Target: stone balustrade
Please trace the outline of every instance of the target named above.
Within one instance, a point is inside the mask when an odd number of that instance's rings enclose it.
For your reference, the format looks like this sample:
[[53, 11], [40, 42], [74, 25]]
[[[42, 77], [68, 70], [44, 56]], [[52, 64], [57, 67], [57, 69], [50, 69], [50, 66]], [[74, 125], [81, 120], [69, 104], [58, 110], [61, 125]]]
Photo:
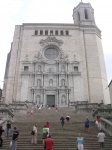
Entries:
[[77, 112], [82, 112], [80, 111], [88, 112], [92, 112], [96, 110], [97, 109], [105, 107], [104, 106], [104, 104], [103, 103], [97, 104], [99, 103], [88, 103], [88, 101], [77, 101], [75, 102], [69, 102], [69, 107], [74, 107]]
[[92, 115], [94, 116], [92, 117], [96, 118], [98, 115], [103, 117], [106, 118], [112, 118], [112, 108], [105, 108], [107, 109], [103, 108], [98, 108], [100, 109], [95, 110]]
[[102, 128], [105, 132], [111, 136], [112, 136], [112, 122], [102, 117], [101, 118], [101, 122]]
[[8, 120], [13, 121], [13, 119], [14, 115], [13, 115], [12, 111], [6, 108], [0, 108], [0, 125], [3, 126], [4, 129], [6, 126], [6, 124]]

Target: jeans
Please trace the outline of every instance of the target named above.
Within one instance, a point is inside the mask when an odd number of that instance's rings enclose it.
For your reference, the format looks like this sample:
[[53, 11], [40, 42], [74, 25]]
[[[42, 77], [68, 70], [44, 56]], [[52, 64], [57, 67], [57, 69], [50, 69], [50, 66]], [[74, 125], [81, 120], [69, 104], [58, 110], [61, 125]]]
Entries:
[[10, 130], [12, 129], [8, 128], [7, 129], [6, 136], [9, 137], [10, 135]]
[[16, 150], [17, 145], [17, 141], [13, 140], [12, 141], [12, 146], [11, 150]]
[[83, 150], [83, 144], [78, 144], [78, 150]]
[[100, 146], [100, 148], [104, 148], [104, 142], [99, 142]]
[[61, 121], [61, 125], [63, 129], [64, 126], [64, 122]]
[[31, 142], [33, 145], [33, 143], [37, 144], [37, 134], [33, 135], [32, 134], [32, 138]]

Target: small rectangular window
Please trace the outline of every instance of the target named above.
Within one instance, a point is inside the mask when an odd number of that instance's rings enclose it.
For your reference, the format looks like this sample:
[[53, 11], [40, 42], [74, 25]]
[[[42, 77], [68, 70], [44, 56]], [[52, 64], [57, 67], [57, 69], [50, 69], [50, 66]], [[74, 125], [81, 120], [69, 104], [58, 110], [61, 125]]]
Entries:
[[38, 31], [36, 29], [35, 31], [35, 35], [38, 35]]
[[50, 33], [50, 35], [53, 35], [53, 30], [51, 30]]
[[66, 31], [66, 35], [69, 35], [69, 31]]
[[76, 66], [74, 66], [74, 71], [77, 72], [78, 71], [78, 67]]
[[46, 30], [45, 33], [45, 35], [48, 35], [48, 30]]
[[63, 35], [63, 31], [60, 31], [60, 34]]
[[40, 35], [43, 35], [43, 30], [40, 30]]
[[24, 71], [29, 71], [29, 66], [24, 66]]
[[58, 35], [58, 31], [56, 29], [55, 34], [56, 35]]

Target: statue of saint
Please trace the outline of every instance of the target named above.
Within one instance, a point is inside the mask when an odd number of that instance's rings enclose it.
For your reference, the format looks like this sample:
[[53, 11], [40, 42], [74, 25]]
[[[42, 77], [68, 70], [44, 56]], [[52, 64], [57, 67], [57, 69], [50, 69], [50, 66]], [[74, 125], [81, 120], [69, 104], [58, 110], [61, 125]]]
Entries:
[[65, 95], [62, 95], [61, 102], [62, 104], [66, 105], [66, 100]]
[[65, 72], [65, 67], [64, 64], [61, 68], [61, 72]]
[[41, 66], [39, 64], [38, 68], [38, 72], [41, 72]]
[[37, 85], [38, 87], [41, 86], [41, 80], [39, 78], [37, 81]]
[[65, 80], [63, 78], [61, 81], [61, 86], [65, 86]]
[[49, 86], [51, 86], [52, 88], [53, 84], [53, 80], [51, 78], [49, 81]]

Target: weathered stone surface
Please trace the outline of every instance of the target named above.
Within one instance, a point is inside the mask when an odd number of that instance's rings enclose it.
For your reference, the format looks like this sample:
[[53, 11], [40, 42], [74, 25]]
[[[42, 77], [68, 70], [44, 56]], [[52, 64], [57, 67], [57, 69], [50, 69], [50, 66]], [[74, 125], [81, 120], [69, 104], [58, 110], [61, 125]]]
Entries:
[[[101, 40], [100, 30], [96, 27], [93, 13], [93, 9], [89, 3], [80, 3], [74, 10], [73, 14], [74, 24], [32, 24], [28, 23], [21, 25], [16, 26], [14, 36], [13, 43], [11, 49], [11, 53], [8, 70], [7, 74], [7, 78], [4, 82], [4, 98], [6, 102], [10, 103], [13, 101], [27, 101], [36, 103], [38, 105], [46, 105], [64, 107], [68, 106], [69, 101], [73, 102], [78, 101], [87, 101], [91, 103], [100, 103], [102, 99], [105, 104], [111, 103], [110, 102], [109, 92], [107, 86], [107, 80], [102, 47]], [[79, 21], [77, 16], [78, 12], [80, 15]], [[85, 14], [85, 9], [87, 10], [87, 14]], [[49, 32], [46, 35], [46, 29]]]

